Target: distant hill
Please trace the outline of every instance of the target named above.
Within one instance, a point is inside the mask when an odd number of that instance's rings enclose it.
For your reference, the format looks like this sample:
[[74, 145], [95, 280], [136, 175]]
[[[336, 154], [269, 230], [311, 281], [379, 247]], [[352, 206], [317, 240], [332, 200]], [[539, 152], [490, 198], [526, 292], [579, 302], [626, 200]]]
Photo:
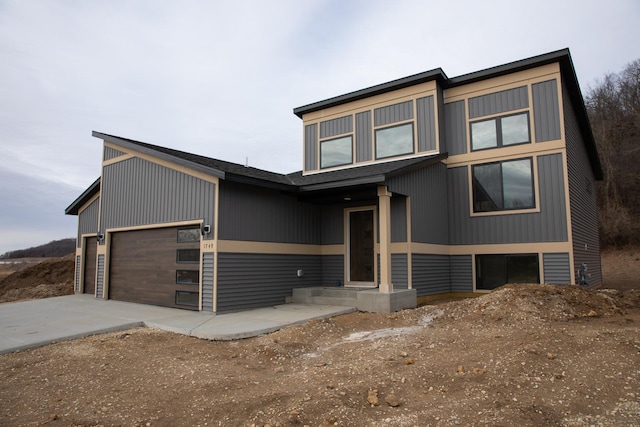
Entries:
[[75, 252], [76, 244], [76, 240], [73, 238], [66, 238], [68, 239], [55, 240], [43, 245], [20, 250], [10, 251], [0, 255], [0, 259], [25, 258], [50, 257], [61, 257]]

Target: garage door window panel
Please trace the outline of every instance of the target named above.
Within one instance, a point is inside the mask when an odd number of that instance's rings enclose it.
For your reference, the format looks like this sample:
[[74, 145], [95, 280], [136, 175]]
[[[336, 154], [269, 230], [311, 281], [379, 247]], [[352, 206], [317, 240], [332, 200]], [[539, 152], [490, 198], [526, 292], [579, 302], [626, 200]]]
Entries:
[[200, 232], [200, 228], [185, 228], [183, 229], [178, 229], [177, 234], [177, 242], [182, 243], [199, 242], [201, 233]]
[[199, 249], [178, 249], [176, 252], [176, 263], [198, 263], [199, 261], [200, 252]]
[[199, 270], [176, 270], [176, 284], [182, 284], [195, 285], [199, 284]]
[[199, 304], [199, 295], [197, 292], [181, 291], [175, 291], [175, 304], [180, 305], [192, 307], [197, 307]]

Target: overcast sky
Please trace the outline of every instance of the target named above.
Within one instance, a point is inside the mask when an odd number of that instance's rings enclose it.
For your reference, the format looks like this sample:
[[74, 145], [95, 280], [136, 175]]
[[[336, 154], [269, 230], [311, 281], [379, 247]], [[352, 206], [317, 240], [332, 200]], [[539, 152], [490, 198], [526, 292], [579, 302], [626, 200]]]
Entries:
[[312, 0], [231, 1], [97, 0], [0, 0], [0, 253], [74, 236], [78, 217], [64, 215], [64, 209], [100, 175], [101, 141], [90, 136], [93, 130], [243, 164], [248, 156], [249, 165], [283, 174], [302, 169], [302, 126], [292, 108], [438, 67], [451, 77], [568, 47], [571, 52], [583, 93], [607, 72], [617, 72], [640, 55], [640, 0], [629, 0], [444, 1]]

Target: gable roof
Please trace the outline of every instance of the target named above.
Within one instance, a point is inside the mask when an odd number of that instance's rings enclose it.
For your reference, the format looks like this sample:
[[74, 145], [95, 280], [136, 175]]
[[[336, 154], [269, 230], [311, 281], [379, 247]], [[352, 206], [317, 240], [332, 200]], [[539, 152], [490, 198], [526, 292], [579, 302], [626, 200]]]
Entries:
[[440, 68], [371, 87], [296, 108], [293, 111], [296, 116], [302, 118], [304, 114], [355, 101], [366, 97], [394, 91], [409, 86], [433, 80], [437, 81], [443, 89], [455, 87], [501, 76], [553, 63], [559, 63], [562, 79], [562, 84], [566, 87], [575, 112], [595, 178], [600, 181], [603, 177], [603, 173], [595, 142], [589, 122], [588, 116], [569, 50], [565, 48], [560, 50], [497, 66], [452, 78], [448, 78]]
[[70, 215], [78, 215], [80, 208], [86, 204], [92, 197], [100, 191], [100, 185], [101, 181], [99, 177], [75, 200], [65, 209], [65, 214]]

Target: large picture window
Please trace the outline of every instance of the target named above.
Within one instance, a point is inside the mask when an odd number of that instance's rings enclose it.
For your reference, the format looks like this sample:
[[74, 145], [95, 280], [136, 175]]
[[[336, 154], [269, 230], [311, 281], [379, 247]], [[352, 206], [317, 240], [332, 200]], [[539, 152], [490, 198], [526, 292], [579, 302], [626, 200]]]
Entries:
[[525, 283], [539, 283], [539, 262], [537, 254], [513, 254], [509, 255], [476, 255], [476, 289], [485, 290], [490, 290], [506, 284]]
[[473, 212], [486, 212], [534, 208], [535, 204], [532, 165], [532, 158], [476, 165], [472, 166], [473, 197]]
[[320, 142], [320, 162], [321, 168], [326, 168], [334, 166], [338, 166], [352, 163], [353, 154], [352, 151], [352, 136], [348, 136], [324, 141]]
[[499, 117], [470, 123], [471, 144], [472, 150], [479, 150], [495, 148], [526, 143], [530, 143], [529, 117], [527, 112], [517, 114]]
[[375, 141], [376, 159], [378, 159], [414, 153], [413, 122], [401, 125], [379, 129], [375, 131]]

